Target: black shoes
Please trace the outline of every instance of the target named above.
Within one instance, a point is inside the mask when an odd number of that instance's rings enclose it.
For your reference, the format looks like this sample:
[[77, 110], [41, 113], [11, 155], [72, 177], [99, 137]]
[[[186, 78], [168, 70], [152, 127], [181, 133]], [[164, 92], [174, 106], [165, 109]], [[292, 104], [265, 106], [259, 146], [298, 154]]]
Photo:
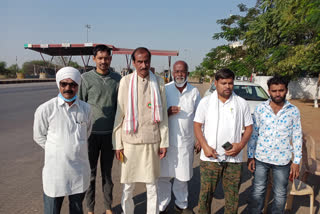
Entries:
[[[179, 214], [193, 214], [195, 213], [191, 210], [187, 208], [185, 209], [183, 209], [179, 208], [176, 204], [174, 207], [174, 213]], [[164, 211], [160, 211], [159, 214], [169, 214], [168, 207], [168, 205]]]
[[176, 204], [174, 207], [174, 212], [178, 214], [194, 214], [192, 210], [188, 209], [189, 208], [183, 209], [179, 208]]
[[159, 214], [168, 214], [168, 205], [164, 211], [160, 211]]

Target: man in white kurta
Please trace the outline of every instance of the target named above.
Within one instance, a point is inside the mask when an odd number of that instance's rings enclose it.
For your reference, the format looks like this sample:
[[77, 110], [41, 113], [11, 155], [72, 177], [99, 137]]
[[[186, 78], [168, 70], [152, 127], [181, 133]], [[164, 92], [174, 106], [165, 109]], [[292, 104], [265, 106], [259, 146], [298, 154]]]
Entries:
[[70, 213], [83, 213], [82, 204], [86, 191], [89, 186], [90, 170], [88, 155], [88, 146], [87, 141], [92, 128], [90, 106], [77, 98], [78, 87], [81, 81], [81, 76], [79, 71], [71, 67], [67, 67], [60, 69], [57, 73], [56, 80], [60, 92], [58, 96], [46, 102], [38, 107], [35, 113], [33, 135], [35, 142], [43, 148], [45, 153], [45, 162], [42, 175], [43, 179], [44, 201], [44, 214], [59, 213], [62, 205], [64, 196], [69, 196], [69, 207]]
[[166, 111], [166, 100], [163, 80], [155, 75], [150, 71], [151, 53], [145, 48], [137, 48], [132, 55], [133, 64], [136, 69], [133, 73], [126, 76], [121, 79], [119, 87], [117, 109], [115, 120], [113, 136], [113, 147], [116, 151], [116, 158], [122, 162], [121, 167], [121, 183], [123, 183], [123, 191], [121, 203], [124, 214], [134, 214], [133, 192], [134, 187], [137, 182], [146, 184], [147, 192], [147, 214], [158, 214], [158, 208], [157, 187], [156, 182], [160, 172], [160, 159], [166, 156], [166, 149], [169, 145], [168, 140], [168, 117]]
[[[169, 131], [169, 146], [166, 157], [160, 161], [161, 171], [160, 177], [158, 180], [159, 209], [160, 213], [167, 213], [169, 204], [171, 199], [171, 188], [175, 196], [175, 210], [182, 213], [193, 213], [187, 209], [188, 205], [188, 181], [192, 178], [193, 172], [193, 159], [195, 140], [193, 129], [193, 120], [197, 106], [200, 101], [200, 94], [197, 88], [188, 83], [188, 66], [186, 62], [182, 61], [178, 61], [174, 64], [172, 73], [174, 81], [173, 81], [165, 85], [168, 111]], [[174, 177], [173, 184], [172, 186], [170, 181]]]

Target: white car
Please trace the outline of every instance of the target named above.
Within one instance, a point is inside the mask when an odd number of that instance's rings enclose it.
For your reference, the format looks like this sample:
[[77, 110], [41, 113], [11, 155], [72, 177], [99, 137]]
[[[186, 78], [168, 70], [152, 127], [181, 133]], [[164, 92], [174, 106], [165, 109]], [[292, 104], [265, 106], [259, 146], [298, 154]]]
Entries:
[[[250, 109], [252, 115], [254, 111], [256, 106], [261, 103], [269, 99], [268, 95], [265, 91], [260, 85], [247, 81], [239, 81], [235, 80], [234, 83], [234, 92], [239, 96], [243, 98], [248, 102]], [[204, 96], [211, 95], [216, 88], [213, 82], [210, 88], [205, 92]]]

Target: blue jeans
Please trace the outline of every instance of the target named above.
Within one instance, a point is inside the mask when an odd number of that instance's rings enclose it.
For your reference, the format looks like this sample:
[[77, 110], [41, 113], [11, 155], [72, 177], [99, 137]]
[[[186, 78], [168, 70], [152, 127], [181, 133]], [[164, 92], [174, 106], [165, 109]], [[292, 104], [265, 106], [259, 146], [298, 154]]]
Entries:
[[[45, 194], [43, 194], [44, 202], [44, 214], [60, 214], [61, 209], [64, 198], [65, 197], [50, 197]], [[83, 214], [83, 210], [82, 203], [84, 199], [85, 195], [85, 193], [81, 193], [77, 194], [71, 195], [68, 196], [69, 200], [69, 213], [72, 214]]]
[[265, 196], [268, 179], [269, 170], [272, 170], [273, 183], [272, 188], [274, 199], [272, 205], [272, 214], [284, 213], [285, 203], [286, 205], [288, 179], [290, 171], [291, 162], [286, 165], [275, 165], [262, 162], [255, 159], [255, 169], [253, 182], [253, 186], [251, 194], [251, 199], [249, 202], [249, 213], [256, 214], [261, 213], [264, 206]]

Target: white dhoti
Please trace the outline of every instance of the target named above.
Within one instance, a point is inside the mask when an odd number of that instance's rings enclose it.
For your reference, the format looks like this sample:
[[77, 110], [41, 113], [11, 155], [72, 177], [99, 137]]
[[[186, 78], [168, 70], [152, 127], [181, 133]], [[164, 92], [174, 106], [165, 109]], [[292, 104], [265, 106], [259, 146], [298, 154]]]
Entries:
[[160, 177], [158, 180], [158, 186], [159, 192], [158, 190], [159, 204], [159, 211], [164, 211], [169, 204], [171, 200], [171, 188], [175, 198], [176, 198], [175, 203], [178, 207], [182, 209], [186, 209], [188, 206], [188, 181], [181, 181], [175, 178], [174, 177], [173, 184], [171, 184], [170, 180], [172, 179], [169, 177]]
[[[193, 144], [186, 147], [176, 147], [172, 146], [168, 148], [167, 154], [165, 158], [161, 160], [161, 174], [158, 180], [158, 187], [159, 191], [158, 195], [159, 199], [159, 210], [164, 211], [169, 204], [171, 200], [171, 189], [176, 199], [175, 204], [180, 208], [185, 210], [188, 206], [188, 181], [192, 178], [193, 172]], [[174, 177], [173, 184], [169, 181]]]

